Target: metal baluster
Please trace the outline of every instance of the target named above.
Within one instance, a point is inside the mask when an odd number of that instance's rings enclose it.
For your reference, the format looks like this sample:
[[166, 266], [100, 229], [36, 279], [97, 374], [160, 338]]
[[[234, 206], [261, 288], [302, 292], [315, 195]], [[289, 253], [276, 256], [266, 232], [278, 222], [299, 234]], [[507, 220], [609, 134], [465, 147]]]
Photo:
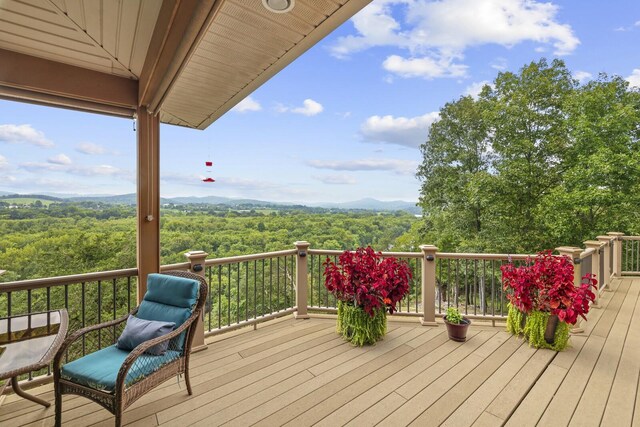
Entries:
[[266, 313], [266, 306], [265, 301], [266, 297], [265, 288], [265, 260], [263, 257], [262, 262], [262, 302], [261, 309], [263, 318], [264, 317]]
[[236, 309], [236, 317], [237, 323], [241, 322], [240, 321], [240, 279], [241, 269], [240, 262], [237, 263], [237, 282]]
[[321, 284], [322, 280], [321, 279], [321, 269], [322, 263], [320, 262], [321, 258], [319, 257], [322, 255], [318, 255], [318, 275], [317, 273], [318, 281], [317, 279], [318, 285], [318, 305], [320, 308], [321, 304], [322, 291]]
[[[101, 324], [101, 313], [102, 307], [101, 302], [102, 298], [101, 291], [101, 282], [102, 281], [98, 280], [97, 304], [98, 308], [97, 319], [97, 324]], [[98, 336], [98, 349], [101, 349], [101, 329], [97, 330]]]
[[257, 267], [257, 262], [258, 261], [254, 260], [254, 278], [253, 282], [254, 292], [254, 308], [253, 319], [257, 318], [257, 273], [256, 275]]
[[127, 311], [128, 313], [131, 312], [131, 276], [128, 276], [127, 279]]
[[[85, 296], [86, 287], [85, 282], [81, 282], [81, 327], [84, 328], [85, 326], [85, 300], [86, 294]], [[86, 334], [82, 336], [82, 355], [85, 356], [86, 354]]]
[[249, 277], [248, 268], [248, 261], [244, 263], [245, 265], [245, 320], [248, 320], [249, 295], [248, 288], [248, 275]]
[[269, 269], [269, 277], [270, 281], [269, 288], [269, 309], [270, 313], [273, 313], [273, 289], [272, 285], [273, 279], [273, 271], [272, 273], [273, 267], [273, 258], [270, 258], [269, 261], [270, 266]]
[[438, 273], [438, 312], [442, 314], [442, 292], [443, 288], [442, 283], [442, 261], [438, 257], [437, 261]]
[[494, 260], [491, 260], [491, 280], [492, 310], [492, 316], [495, 316], [495, 307], [496, 303], [495, 296], [495, 277]]
[[[116, 281], [115, 277], [112, 281], [112, 304], [113, 319], [114, 321], [117, 317], [116, 296], [117, 288]], [[113, 336], [112, 337], [112, 343], [113, 345], [116, 341], [116, 325], [114, 325], [112, 329]]]
[[[31, 314], [32, 310], [32, 292], [29, 288], [29, 290], [27, 290], [27, 315]], [[31, 381], [33, 377], [31, 370], [28, 374], [28, 380]], [[28, 323], [29, 323], [28, 327], [30, 330], [31, 326], [31, 317], [29, 316], [28, 319]]]
[[280, 309], [280, 257], [275, 258], [277, 262], [276, 264], [277, 274], [276, 279], [277, 277], [277, 295], [276, 310], [279, 311]]
[[473, 260], [473, 282], [472, 287], [473, 285], [472, 296], [472, 301], [474, 309], [474, 315], [477, 315], [477, 306], [479, 302], [478, 299], [479, 291], [478, 287], [479, 288], [477, 272], [477, 268], [478, 264], [477, 260]]
[[310, 276], [311, 280], [310, 289], [310, 306], [313, 307], [313, 280], [314, 274], [313, 276], [314, 260], [314, 255], [310, 256]]
[[222, 270], [222, 265], [219, 265], [218, 268], [218, 327], [220, 330], [221, 326], [221, 306], [222, 286], [221, 282]]
[[212, 312], [211, 314], [212, 306], [212, 271], [213, 267], [209, 266], [207, 269], [208, 283], [208, 290], [209, 310], [207, 314], [208, 316], [208, 331], [212, 331], [211, 322]]

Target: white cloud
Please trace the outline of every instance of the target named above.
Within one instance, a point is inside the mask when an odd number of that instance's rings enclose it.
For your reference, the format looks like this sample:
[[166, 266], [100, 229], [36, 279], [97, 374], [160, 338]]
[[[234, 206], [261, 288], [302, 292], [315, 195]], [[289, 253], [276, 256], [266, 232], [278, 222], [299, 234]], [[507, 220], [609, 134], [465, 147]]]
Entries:
[[55, 156], [48, 158], [47, 161], [48, 162], [52, 164], [63, 165], [69, 165], [73, 162], [72, 161], [69, 157], [62, 153]]
[[262, 110], [261, 104], [250, 96], [248, 96], [237, 104], [237, 105], [232, 108], [232, 111], [243, 113], [253, 111], [258, 111]]
[[485, 80], [482, 81], [473, 83], [466, 87], [464, 93], [465, 96], [470, 96], [476, 99], [478, 98], [481, 92], [485, 85], [493, 86], [489, 81]]
[[74, 165], [70, 163], [64, 163], [65, 159], [55, 159], [59, 161], [51, 161], [53, 158], [46, 163], [42, 162], [26, 162], [19, 165], [20, 168], [31, 172], [38, 172], [46, 171], [67, 173], [73, 175], [88, 177], [103, 176], [109, 176], [130, 179], [134, 176], [133, 172], [109, 165]]
[[497, 57], [499, 58], [494, 59], [490, 65], [493, 68], [499, 71], [503, 71], [507, 69], [507, 65], [508, 65], [507, 59], [502, 57]]
[[593, 75], [591, 73], [584, 71], [577, 71], [573, 73], [573, 78], [579, 82], [579, 83], [583, 83], [591, 79]]
[[280, 103], [277, 103], [274, 108], [276, 112], [281, 113], [289, 112], [297, 114], [301, 114], [307, 116], [314, 116], [321, 113], [324, 109], [323, 105], [312, 99], [304, 99], [302, 107], [288, 107]]
[[630, 86], [640, 88], [640, 69], [634, 69], [631, 75], [625, 79], [629, 82]]
[[75, 150], [81, 153], [89, 155], [101, 155], [107, 153], [107, 150], [103, 147], [97, 144], [89, 142], [82, 142], [75, 147]]
[[359, 159], [357, 160], [336, 161], [330, 160], [311, 160], [306, 163], [310, 166], [319, 169], [325, 169], [341, 171], [390, 171], [400, 175], [410, 175], [414, 174], [419, 163], [411, 160], [391, 159]]
[[37, 130], [28, 124], [18, 125], [6, 124], [4, 125], [0, 125], [0, 141], [10, 143], [23, 143], [30, 144], [42, 147], [50, 147], [54, 146], [53, 142], [46, 138], [43, 132]]
[[382, 0], [370, 4], [352, 18], [351, 20], [358, 34], [357, 36], [350, 35], [338, 38], [338, 43], [330, 48], [333, 56], [340, 58], [347, 58], [350, 54], [376, 46], [407, 46], [408, 41], [406, 36], [401, 33], [401, 26], [392, 15], [390, 6], [395, 2]]
[[9, 169], [9, 163], [5, 156], [0, 155], [0, 170], [5, 170]]
[[388, 71], [396, 74], [403, 78], [420, 77], [428, 79], [443, 77], [465, 77], [468, 66], [458, 63], [454, 63], [449, 59], [445, 58], [433, 59], [429, 57], [418, 57], [404, 58], [398, 55], [391, 55], [384, 60], [383, 64], [383, 68]]
[[528, 41], [552, 47], [556, 55], [572, 54], [580, 42], [569, 25], [559, 22], [557, 18], [559, 7], [551, 3], [543, 3], [531, 0], [381, 0], [371, 4], [351, 19], [357, 34], [341, 37], [330, 49], [334, 57], [345, 58], [352, 54], [372, 47], [389, 46], [408, 51], [408, 55], [391, 55], [385, 62], [385, 69], [405, 77], [447, 77], [464, 75], [467, 66], [459, 62], [463, 59], [465, 50], [471, 47], [488, 44], [496, 44], [509, 48], [523, 42]]
[[353, 177], [349, 175], [345, 174], [335, 174], [331, 175], [313, 176], [311, 177], [325, 184], [334, 185], [352, 185], [357, 183], [357, 180]]
[[292, 113], [301, 114], [307, 116], [314, 116], [321, 113], [325, 108], [319, 103], [311, 99], [305, 99], [303, 102], [303, 106], [291, 109]]
[[401, 117], [395, 117], [390, 115], [382, 116], [370, 116], [361, 126], [360, 132], [364, 139], [370, 141], [382, 142], [414, 148], [418, 148], [427, 138], [430, 126], [439, 118], [439, 112], [433, 112], [420, 116], [411, 118]]
[[640, 27], [640, 19], [638, 22], [637, 20], [634, 24], [634, 26], [639, 27]]

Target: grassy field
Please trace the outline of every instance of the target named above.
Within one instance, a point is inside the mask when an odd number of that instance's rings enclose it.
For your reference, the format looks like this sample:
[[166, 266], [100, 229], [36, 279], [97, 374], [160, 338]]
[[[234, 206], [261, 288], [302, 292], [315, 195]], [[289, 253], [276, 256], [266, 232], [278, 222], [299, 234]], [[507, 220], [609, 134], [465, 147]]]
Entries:
[[31, 205], [39, 200], [44, 206], [49, 206], [54, 201], [35, 198], [0, 198], [0, 202], [4, 202], [13, 205]]

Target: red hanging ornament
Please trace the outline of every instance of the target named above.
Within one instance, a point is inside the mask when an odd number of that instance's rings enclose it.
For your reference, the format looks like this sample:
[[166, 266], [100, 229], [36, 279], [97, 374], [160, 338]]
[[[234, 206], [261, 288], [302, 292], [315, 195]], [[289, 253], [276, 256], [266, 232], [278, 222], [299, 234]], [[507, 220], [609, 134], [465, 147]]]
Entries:
[[202, 179], [202, 181], [208, 183], [212, 183], [216, 181], [212, 178], [209, 177], [207, 178]]

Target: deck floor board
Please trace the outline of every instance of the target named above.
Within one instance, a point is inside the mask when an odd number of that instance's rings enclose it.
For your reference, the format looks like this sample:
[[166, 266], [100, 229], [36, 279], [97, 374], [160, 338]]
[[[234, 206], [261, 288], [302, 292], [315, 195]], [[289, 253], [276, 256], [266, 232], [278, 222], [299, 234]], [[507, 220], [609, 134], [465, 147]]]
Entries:
[[[504, 332], [504, 327], [473, 322], [466, 344], [447, 340], [444, 326], [423, 327], [412, 320], [390, 321], [387, 337], [375, 346], [355, 349], [335, 335], [334, 320], [320, 317], [304, 321], [289, 318], [265, 323], [255, 331], [250, 328], [210, 338], [208, 350], [192, 355], [191, 374], [194, 396], [187, 396], [183, 381], [169, 380], [141, 398], [123, 416], [124, 425], [140, 427], [154, 426], [183, 427], [194, 425], [267, 426], [372, 426], [376, 425], [463, 426], [566, 426], [571, 425], [640, 426], [640, 278], [615, 279], [600, 298], [601, 308], [592, 310], [581, 334], [571, 336], [571, 348], [561, 353], [529, 348], [526, 343]], [[8, 394], [0, 408], [0, 426], [53, 426], [54, 411]], [[98, 405], [78, 396], [63, 396], [63, 426], [113, 426], [113, 416]], [[53, 386], [47, 383], [29, 391], [49, 401], [53, 401]]]

